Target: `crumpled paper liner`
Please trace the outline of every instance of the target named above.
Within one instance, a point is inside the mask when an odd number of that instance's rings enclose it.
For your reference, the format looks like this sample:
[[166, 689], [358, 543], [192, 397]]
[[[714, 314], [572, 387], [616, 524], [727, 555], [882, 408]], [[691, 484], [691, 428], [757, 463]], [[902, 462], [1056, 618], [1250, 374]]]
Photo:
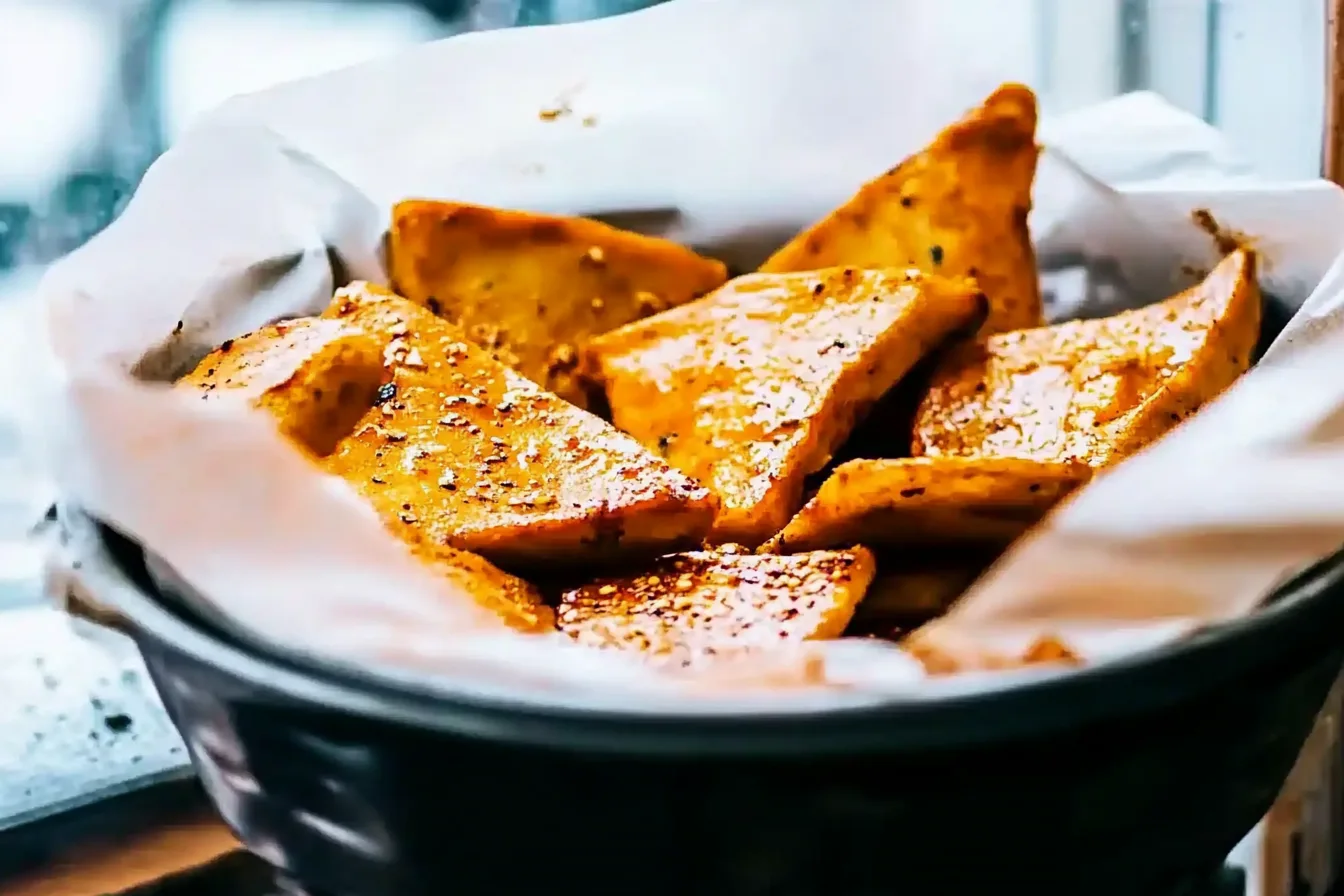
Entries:
[[[641, 13], [579, 25], [471, 35], [227, 103], [156, 163], [120, 220], [52, 270], [41, 285], [50, 319], [50, 378], [41, 400], [43, 449], [66, 499], [141, 542], [171, 568], [193, 606], [259, 647], [364, 670], [418, 688], [632, 712], [706, 712], [849, 705], [920, 692], [977, 687], [978, 673], [931, 680], [909, 653], [873, 640], [818, 643], [723, 662], [696, 674], [652, 671], [628, 656], [581, 650], [559, 636], [517, 636], [418, 566], [341, 482], [324, 476], [285, 443], [265, 416], [177, 395], [162, 385], [219, 342], [279, 317], [317, 312], [347, 279], [384, 280], [379, 251], [390, 203], [407, 196], [431, 196], [591, 216], [677, 239], [744, 269], [912, 150], [1013, 72], [1013, 63], [948, 52], [950, 18], [929, 4], [837, 4], [822, 0], [684, 0]], [[1032, 228], [1054, 314], [1092, 315], [1163, 298], [1217, 260], [1211, 239], [1189, 220], [1196, 208], [1249, 239], [1261, 254], [1264, 290], [1302, 309], [1263, 362], [1227, 395], [1154, 447], [1099, 478], [1017, 548], [963, 600], [915, 639], [923, 654], [955, 669], [999, 668], [1035, 645], [1058, 643], [1088, 662], [1134, 652], [1253, 610], [1278, 579], [1344, 543], [1344, 332], [1340, 328], [1344, 195], [1326, 182], [1261, 183], [1214, 130], [1144, 93], [1045, 122]], [[1054, 666], [995, 675], [1067, 675]]]

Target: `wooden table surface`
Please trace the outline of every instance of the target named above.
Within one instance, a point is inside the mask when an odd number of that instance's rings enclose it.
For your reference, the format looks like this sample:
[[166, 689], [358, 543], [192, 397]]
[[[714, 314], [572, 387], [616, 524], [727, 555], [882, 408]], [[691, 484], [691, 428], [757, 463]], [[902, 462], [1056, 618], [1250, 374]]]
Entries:
[[240, 846], [223, 824], [212, 818], [182, 820], [162, 829], [142, 833], [122, 841], [91, 848], [86, 844], [60, 856], [47, 867], [14, 881], [5, 881], [4, 896], [96, 896], [123, 891], [208, 862]]

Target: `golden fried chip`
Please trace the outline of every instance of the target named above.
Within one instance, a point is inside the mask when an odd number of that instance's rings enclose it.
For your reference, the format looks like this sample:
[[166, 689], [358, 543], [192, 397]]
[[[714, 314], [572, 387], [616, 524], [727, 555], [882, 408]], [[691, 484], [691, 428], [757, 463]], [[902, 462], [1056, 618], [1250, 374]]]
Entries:
[[983, 570], [975, 566], [917, 569], [880, 573], [870, 587], [857, 615], [868, 625], [882, 622], [891, 625], [912, 626], [940, 615], [975, 582]]
[[477, 604], [495, 612], [512, 628], [526, 632], [553, 632], [555, 628], [555, 614], [536, 587], [523, 579], [504, 572], [476, 554], [434, 543], [410, 526], [405, 525], [399, 515], [388, 518], [395, 533], [410, 543], [415, 556], [429, 564], [435, 573], [456, 583], [459, 589], [471, 595]]
[[429, 542], [472, 551], [504, 566], [565, 564], [663, 552], [701, 543], [718, 505], [711, 494], [605, 422], [547, 392], [465, 340], [461, 330], [418, 305], [365, 283], [340, 291], [324, 315], [345, 320], [389, 339], [388, 360], [395, 376], [382, 404], [368, 413], [354, 435], [344, 440], [326, 462], [384, 513]]
[[779, 250], [760, 269], [769, 273], [842, 265], [861, 267], [916, 267], [925, 272], [974, 277], [989, 299], [989, 314], [981, 330], [982, 335], [1044, 324], [1038, 273], [1027, 224], [1038, 154], [1035, 138], [1037, 111], [1035, 95], [1021, 84], [1004, 84], [962, 120], [944, 130], [926, 148], [862, 188], [852, 199]]
[[[206, 399], [230, 395], [247, 399], [274, 415], [283, 430], [318, 455], [329, 453], [341, 438], [349, 436], [375, 403], [389, 373], [384, 366], [384, 349], [390, 339], [378, 340], [362, 329], [340, 320], [302, 319], [274, 325], [227, 342], [205, 358], [192, 373], [180, 381], [182, 387], [200, 389]], [[383, 507], [383, 515], [393, 533], [411, 542], [414, 554], [481, 604], [499, 614], [510, 626], [523, 631], [554, 630], [554, 614], [533, 585], [499, 570], [480, 557], [425, 540]]]
[[579, 353], [590, 337], [698, 297], [721, 285], [727, 277], [724, 266], [672, 242], [620, 230], [589, 219], [543, 215], [446, 202], [416, 200], [399, 203], [394, 210], [388, 245], [391, 276], [396, 291], [461, 325], [474, 342], [493, 351], [495, 357], [572, 403], [586, 407], [587, 393], [574, 372]]
[[1149, 444], [1220, 393], [1248, 368], [1259, 336], [1261, 307], [1253, 253], [1238, 251], [1228, 256], [1201, 284], [1163, 302], [1103, 319], [1080, 321], [993, 336], [984, 343], [959, 346], [940, 369], [915, 418], [913, 454], [933, 456], [1015, 456], [1047, 461], [1081, 461], [1097, 465], [1112, 463]]
[[595, 582], [564, 593], [558, 612], [558, 627], [583, 645], [641, 650], [661, 658], [688, 663], [704, 656], [780, 645], [803, 640], [836, 638], [842, 634], [876, 571], [871, 552], [858, 547], [843, 551], [826, 551], [786, 556], [703, 551], [665, 557], [639, 576]]
[[822, 468], [866, 409], [896, 384], [915, 363], [957, 329], [973, 326], [984, 305], [971, 285], [912, 272], [836, 269], [817, 272], [744, 276], [706, 297], [593, 340], [588, 356], [594, 375], [604, 383], [615, 424], [664, 456], [675, 467], [709, 486], [722, 502], [710, 539], [755, 546], [779, 530], [801, 503], [804, 477]]
[[937, 457], [848, 461], [837, 468], [807, 504], [767, 547], [786, 554], [860, 542], [873, 547], [956, 544], [1007, 545], [1044, 516], [1062, 498], [1089, 479], [1093, 469], [1083, 463], [1049, 463], [1020, 458], [980, 457]]
[[195, 369], [177, 382], [180, 388], [198, 389], [203, 399], [239, 399], [269, 411], [288, 437], [319, 457], [331, 452], [339, 439], [351, 433], [361, 417], [375, 404], [379, 389], [388, 378], [383, 363], [383, 346], [374, 336], [344, 322], [309, 318], [287, 321], [271, 325], [226, 342], [206, 356]]

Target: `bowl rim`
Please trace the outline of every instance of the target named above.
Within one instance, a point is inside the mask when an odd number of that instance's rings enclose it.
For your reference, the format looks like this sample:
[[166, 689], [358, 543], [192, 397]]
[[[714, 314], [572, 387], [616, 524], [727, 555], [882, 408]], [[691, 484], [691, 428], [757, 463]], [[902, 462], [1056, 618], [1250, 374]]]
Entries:
[[1275, 590], [1269, 602], [1257, 612], [1123, 658], [1082, 667], [1055, 667], [974, 677], [974, 686], [879, 697], [851, 706], [798, 706], [744, 714], [690, 713], [638, 713], [523, 700], [505, 694], [455, 692], [320, 658], [285, 655], [261, 645], [232, 643], [169, 607], [134, 581], [101, 532], [80, 565], [83, 585], [117, 609], [155, 674], [161, 654], [204, 666], [253, 690], [260, 700], [416, 729], [524, 746], [652, 756], [795, 756], [866, 752], [901, 753], [980, 748], [1049, 738], [1072, 730], [1161, 712], [1270, 675], [1284, 677], [1313, 663], [1344, 658], [1344, 549], [1306, 569]]

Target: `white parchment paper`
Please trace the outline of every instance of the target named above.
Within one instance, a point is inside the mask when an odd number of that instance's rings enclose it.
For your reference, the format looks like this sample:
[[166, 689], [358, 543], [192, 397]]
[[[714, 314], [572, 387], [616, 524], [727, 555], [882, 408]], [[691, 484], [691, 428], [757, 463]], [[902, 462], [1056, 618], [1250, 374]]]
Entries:
[[[419, 567], [342, 482], [323, 476], [284, 443], [267, 417], [174, 394], [163, 386], [217, 343], [279, 317], [318, 311], [347, 279], [384, 279], [378, 251], [392, 202], [415, 195], [589, 216], [675, 238], [745, 269], [912, 150], [996, 86], [996, 77], [930, 39], [935, 4], [836, 3], [831, 0], [681, 0], [639, 14], [578, 25], [467, 35], [357, 68], [234, 100], [201, 123], [153, 167], [121, 219], [51, 271], [41, 286], [49, 313], [51, 388], [42, 395], [43, 449], [66, 498], [140, 541], [171, 566], [199, 607], [255, 643], [436, 688], [631, 711], [743, 711], [856, 703], [983, 684], [980, 674], [931, 681], [904, 651], [874, 642], [829, 642], [722, 666], [696, 677], [648, 671], [630, 659], [572, 647], [560, 636], [517, 636]], [[1344, 192], [1324, 182], [1262, 183], [1215, 131], [1151, 95], [1136, 94], [1045, 123], [1032, 226], [1055, 316], [1102, 313], [1163, 298], [1185, 284], [1181, 271], [1216, 262], [1212, 241], [1189, 221], [1202, 208], [1263, 253], [1264, 290], [1302, 309], [1262, 364], [1222, 399], [1159, 444], [1099, 479], [1025, 542], [920, 641], [976, 665], [1054, 635], [1097, 662], [1251, 611], [1280, 577], [1344, 544], [1344, 332], [1338, 307], [1344, 295]], [[1068, 674], [1056, 668], [995, 675]]]

